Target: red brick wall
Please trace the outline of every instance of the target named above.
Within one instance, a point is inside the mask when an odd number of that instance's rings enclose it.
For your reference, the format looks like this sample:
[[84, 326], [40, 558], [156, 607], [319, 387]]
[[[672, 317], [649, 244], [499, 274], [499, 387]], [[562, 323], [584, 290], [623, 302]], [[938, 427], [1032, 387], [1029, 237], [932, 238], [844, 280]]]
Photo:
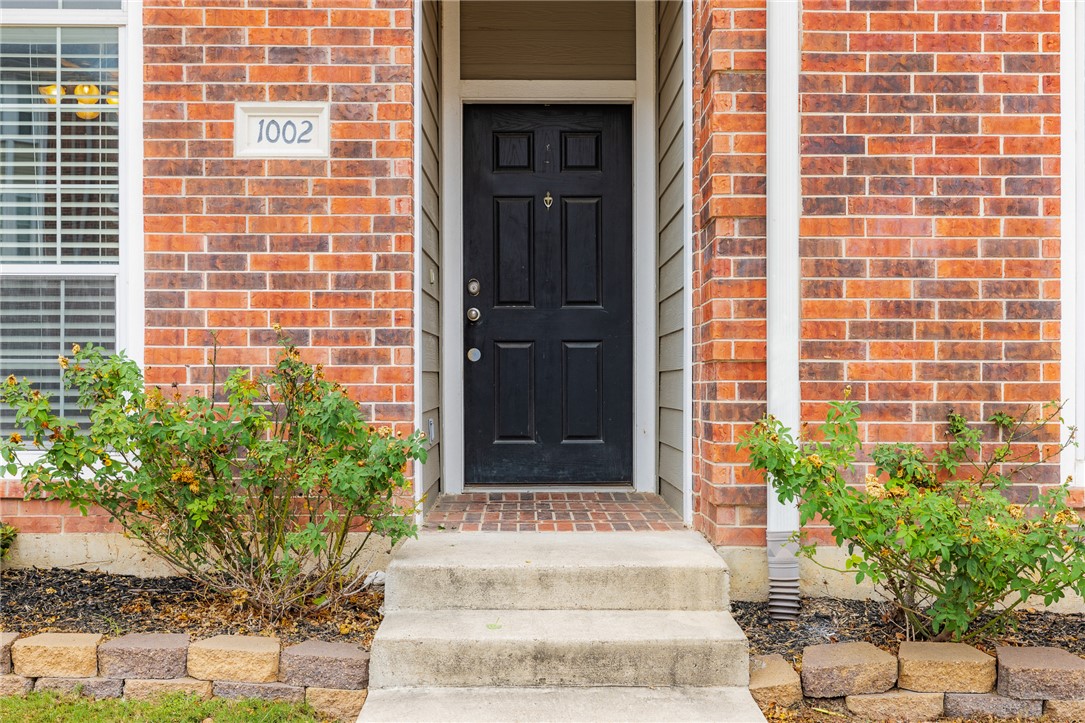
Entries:
[[[146, 0], [144, 14], [146, 346], [145, 370], [148, 383], [191, 390], [208, 387], [212, 331], [218, 331], [220, 365], [263, 366], [275, 359], [274, 323], [282, 325], [313, 363], [325, 363], [328, 377], [344, 383], [372, 421], [408, 430], [413, 416], [413, 355], [412, 80], [413, 10], [410, 0], [268, 0], [240, 9], [234, 0]], [[232, 158], [235, 101], [327, 101], [331, 102], [331, 160], [244, 160]], [[8, 501], [0, 512], [25, 532], [107, 530], [105, 517], [74, 518], [54, 503]]]
[[694, 14], [695, 238], [693, 270], [694, 415], [693, 467], [695, 526], [717, 545], [764, 545], [765, 495], [763, 483], [742, 466], [734, 448], [736, 436], [748, 423], [764, 413], [765, 385], [765, 294], [765, 0], [697, 1]]
[[[937, 443], [948, 410], [984, 419], [997, 408], [1014, 412], [1059, 398], [1059, 5], [1053, 0], [804, 0], [802, 20], [802, 388], [804, 420], [822, 420], [826, 404], [849, 386], [863, 408], [865, 440]], [[696, 450], [697, 526], [719, 544], [762, 544], [765, 490], [735, 456], [734, 439], [764, 410], [764, 1], [699, 2], [695, 31], [704, 90], [698, 100], [699, 235], [695, 270]], [[1057, 466], [1042, 468], [1016, 490], [1021, 496], [1058, 481]]]

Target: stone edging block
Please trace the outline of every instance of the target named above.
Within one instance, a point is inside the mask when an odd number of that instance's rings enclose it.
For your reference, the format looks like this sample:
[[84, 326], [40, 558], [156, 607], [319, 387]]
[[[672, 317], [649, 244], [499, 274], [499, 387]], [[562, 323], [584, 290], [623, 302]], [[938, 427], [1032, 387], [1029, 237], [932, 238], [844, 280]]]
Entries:
[[51, 691], [68, 694], [74, 694], [78, 693], [83, 696], [96, 699], [121, 697], [125, 681], [118, 679], [100, 677], [90, 678], [55, 678], [43, 677], [37, 679], [34, 685], [34, 691]]
[[288, 685], [340, 689], [365, 689], [368, 684], [370, 655], [359, 646], [347, 643], [321, 641], [313, 639], [284, 649], [280, 661], [280, 680]]
[[897, 680], [897, 658], [867, 642], [852, 642], [809, 646], [803, 649], [801, 680], [804, 694], [810, 697], [823, 698], [882, 693], [892, 689]]
[[220, 635], [193, 643], [189, 646], [187, 665], [188, 675], [193, 678], [211, 681], [250, 682], [277, 682], [279, 669], [280, 647], [278, 639], [269, 637], [234, 635]]
[[11, 646], [21, 635], [16, 632], [0, 632], [0, 675], [9, 675], [12, 671]]
[[894, 689], [883, 693], [846, 696], [845, 702], [850, 712], [867, 720], [920, 721], [933, 721], [943, 716], [944, 693], [920, 692]]
[[998, 660], [998, 694], [1010, 697], [1029, 700], [1085, 700], [1085, 660], [1062, 649], [1053, 647], [1018, 647], [1000, 646], [995, 649]]
[[352, 723], [357, 720], [367, 696], [367, 690], [351, 690], [331, 689], [316, 687], [308, 687], [305, 694], [305, 701], [313, 710], [322, 715], [337, 720]]
[[96, 634], [64, 633], [44, 633], [16, 640], [11, 649], [14, 672], [25, 677], [80, 678], [91, 678], [98, 676], [97, 659], [97, 647], [103, 636]]
[[302, 687], [287, 685], [280, 683], [259, 683], [216, 681], [213, 685], [213, 693], [215, 697], [227, 699], [257, 699], [273, 701], [300, 702], [304, 700], [305, 691]]
[[997, 718], [1039, 717], [1042, 712], [1042, 702], [1013, 699], [994, 693], [975, 694], [971, 693], [947, 693], [945, 697], [945, 715], [951, 717], [970, 718], [991, 716]]
[[920, 692], [941, 692], [986, 693], [993, 690], [996, 682], [996, 659], [964, 643], [912, 642], [902, 642], [899, 648], [898, 659], [899, 663], [898, 684], [900, 688]]
[[781, 707], [789, 707], [797, 705], [802, 702], [803, 693], [799, 675], [789, 663], [779, 654], [763, 656], [750, 656], [750, 679], [749, 690], [756, 703], [763, 708], [773, 703]]
[[188, 634], [149, 634], [133, 633], [108, 641], [98, 646], [98, 661], [100, 674], [104, 677], [121, 679], [125, 678], [146, 679], [174, 679], [184, 677], [186, 672], [189, 638]]
[[124, 684], [124, 698], [132, 700], [149, 700], [162, 696], [175, 693], [181, 693], [190, 694], [202, 699], [209, 699], [212, 695], [213, 690], [211, 681], [197, 680], [189, 676], [175, 679], [127, 679]]

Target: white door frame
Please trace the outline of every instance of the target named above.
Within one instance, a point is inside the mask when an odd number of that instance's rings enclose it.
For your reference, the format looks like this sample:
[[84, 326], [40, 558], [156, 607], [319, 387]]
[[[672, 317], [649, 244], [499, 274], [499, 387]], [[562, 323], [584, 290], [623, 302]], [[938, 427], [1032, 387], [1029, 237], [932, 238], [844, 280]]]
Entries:
[[[633, 117], [633, 319], [634, 323], [633, 374], [633, 490], [640, 492], [657, 492], [656, 253], [656, 199], [655, 0], [636, 1], [636, 81], [552, 81], [460, 80], [460, 1], [441, 2], [441, 273], [445, 276], [441, 288], [441, 355], [442, 485], [444, 494], [462, 493], [465, 479], [463, 377], [463, 225], [462, 150], [463, 106], [468, 103], [600, 103], [631, 104]], [[577, 485], [576, 490], [591, 489]]]

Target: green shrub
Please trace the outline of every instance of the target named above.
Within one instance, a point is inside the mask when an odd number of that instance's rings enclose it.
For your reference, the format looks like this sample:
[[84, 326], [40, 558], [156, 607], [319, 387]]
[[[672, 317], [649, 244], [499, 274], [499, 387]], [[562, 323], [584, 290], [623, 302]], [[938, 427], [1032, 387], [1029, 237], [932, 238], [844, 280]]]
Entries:
[[[1024, 503], [1012, 503], [1006, 494], [1014, 479], [1026, 476], [1035, 466], [1053, 461], [1074, 438], [1073, 428], [1067, 443], [1058, 442], [1058, 405], [1031, 423], [1019, 421], [1002, 412], [990, 417], [999, 441], [984, 443], [982, 431], [954, 412], [949, 415], [945, 447], [931, 454], [914, 444], [878, 444], [872, 451], [873, 471], [866, 475], [863, 487], [847, 483], [861, 448], [857, 424], [860, 414], [855, 401], [832, 403], [818, 440], [794, 439], [791, 432], [772, 416], [760, 420], [740, 442], [754, 468], [770, 476], [781, 501], [798, 500], [802, 525], [822, 517], [838, 545], [846, 545], [849, 555], [845, 568], [854, 573], [857, 583], [867, 578], [882, 588], [898, 604], [908, 623], [910, 636], [938, 640], [973, 638], [999, 629], [1013, 619], [1009, 612], [1035, 594], [1049, 604], [1062, 598], [1069, 588], [1085, 596], [1085, 531], [1077, 514], [1067, 506], [1065, 484]], [[800, 553], [813, 559], [816, 546], [803, 543]], [[983, 613], [992, 616], [983, 626], [972, 626]]]
[[[73, 348], [73, 359], [60, 358], [66, 386], [79, 390], [79, 407], [91, 411], [88, 429], [53, 414], [48, 397], [11, 376], [0, 387], [0, 398], [15, 410], [16, 424], [26, 431], [0, 443], [0, 453], [9, 474], [20, 473], [28, 494], [68, 502], [84, 512], [93, 504], [104, 508], [128, 533], [197, 581], [260, 608], [273, 619], [306, 606], [326, 606], [363, 588], [371, 534], [393, 542], [416, 534], [415, 509], [404, 501], [410, 486], [404, 474], [410, 460], [425, 460], [422, 434], [401, 437], [387, 428], [373, 429], [340, 386], [325, 379], [321, 367], [304, 364], [297, 349], [284, 339], [276, 366], [254, 379], [246, 369], [232, 372], [219, 390], [213, 382], [211, 396], [165, 394], [158, 388], [146, 389], [139, 366], [122, 355], [105, 355], [100, 347]], [[347, 535], [361, 523], [366, 532], [362, 544], [352, 544]], [[27, 442], [42, 454], [17, 456]]]
[[0, 522], [0, 559], [6, 557], [18, 534], [18, 530], [12, 525]]

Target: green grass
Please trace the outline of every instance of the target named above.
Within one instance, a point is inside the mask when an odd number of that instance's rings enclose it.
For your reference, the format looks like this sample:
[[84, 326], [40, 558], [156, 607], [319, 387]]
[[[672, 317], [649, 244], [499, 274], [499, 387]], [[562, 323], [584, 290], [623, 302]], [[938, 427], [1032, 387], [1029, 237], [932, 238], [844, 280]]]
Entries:
[[154, 701], [130, 701], [118, 699], [95, 700], [43, 692], [19, 696], [0, 697], [0, 721], [27, 723], [102, 723], [115, 721], [129, 723], [202, 723], [209, 720], [215, 723], [318, 723], [321, 719], [303, 704], [274, 703], [255, 700], [236, 701], [219, 699], [199, 700], [191, 696], [177, 694], [164, 697]]

